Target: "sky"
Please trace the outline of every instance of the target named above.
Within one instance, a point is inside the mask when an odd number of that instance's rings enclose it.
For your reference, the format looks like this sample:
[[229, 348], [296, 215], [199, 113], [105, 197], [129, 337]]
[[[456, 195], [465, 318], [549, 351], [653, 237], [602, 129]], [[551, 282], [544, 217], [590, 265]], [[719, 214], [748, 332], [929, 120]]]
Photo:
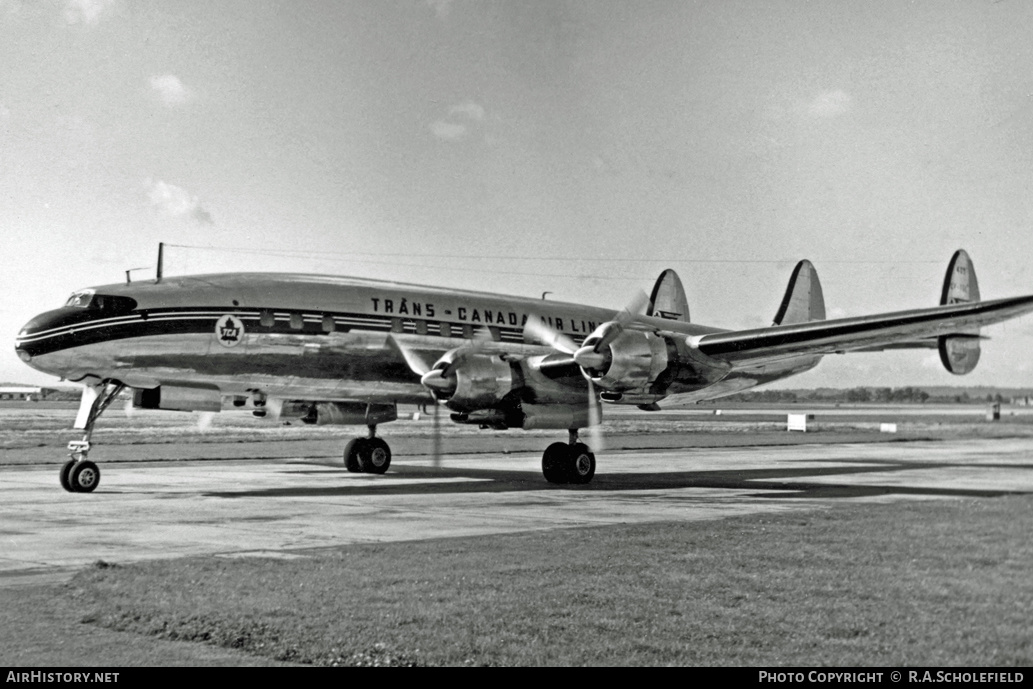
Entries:
[[[974, 261], [983, 298], [1033, 294], [1033, 5], [1015, 0], [672, 1], [454, 0], [258, 1], [0, 0], [0, 337], [0, 381], [46, 384], [56, 381], [23, 365], [12, 351], [16, 334], [33, 315], [59, 306], [78, 288], [153, 276], [158, 242], [166, 242], [165, 275], [245, 271], [316, 272], [476, 289], [620, 308], [668, 267], [677, 270], [686, 286], [693, 321], [731, 329], [770, 326], [795, 261], [808, 257], [818, 269], [830, 318], [936, 305], [952, 251], [965, 247]], [[929, 351], [834, 356], [782, 387], [944, 385], [1033, 386], [1033, 316], [989, 328], [979, 368], [965, 377], [951, 376]]]

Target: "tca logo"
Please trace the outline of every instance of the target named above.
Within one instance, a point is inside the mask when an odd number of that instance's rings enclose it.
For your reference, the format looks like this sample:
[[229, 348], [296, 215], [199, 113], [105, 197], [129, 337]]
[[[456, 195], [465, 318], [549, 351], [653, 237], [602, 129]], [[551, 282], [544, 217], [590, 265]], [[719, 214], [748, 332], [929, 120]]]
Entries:
[[215, 332], [216, 338], [220, 345], [227, 347], [235, 347], [243, 340], [244, 330], [244, 325], [240, 319], [231, 315], [223, 315], [217, 322], [215, 326]]

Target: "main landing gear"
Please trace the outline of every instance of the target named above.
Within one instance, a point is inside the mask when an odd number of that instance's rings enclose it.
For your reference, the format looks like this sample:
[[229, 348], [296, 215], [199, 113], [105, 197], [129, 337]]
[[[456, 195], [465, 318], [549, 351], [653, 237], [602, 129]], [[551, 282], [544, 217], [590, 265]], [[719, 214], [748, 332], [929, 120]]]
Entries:
[[70, 460], [63, 465], [59, 475], [61, 485], [66, 491], [87, 493], [91, 492], [99, 485], [101, 474], [98, 466], [86, 458], [92, 446], [90, 442], [95, 422], [111, 403], [125, 387], [123, 383], [115, 381], [104, 381], [95, 385], [86, 385], [83, 390], [83, 395], [74, 428], [83, 429], [84, 433], [82, 440], [69, 442]]
[[569, 429], [569, 443], [558, 442], [549, 446], [542, 455], [542, 472], [547, 481], [556, 484], [588, 484], [594, 476], [596, 467], [595, 457], [590, 448], [579, 440], [577, 429]]
[[391, 451], [389, 445], [382, 439], [375, 436], [376, 425], [368, 425], [369, 431], [368, 437], [352, 439], [346, 446], [344, 452], [344, 463], [347, 471], [355, 473], [364, 473], [383, 474], [388, 470], [391, 460]]

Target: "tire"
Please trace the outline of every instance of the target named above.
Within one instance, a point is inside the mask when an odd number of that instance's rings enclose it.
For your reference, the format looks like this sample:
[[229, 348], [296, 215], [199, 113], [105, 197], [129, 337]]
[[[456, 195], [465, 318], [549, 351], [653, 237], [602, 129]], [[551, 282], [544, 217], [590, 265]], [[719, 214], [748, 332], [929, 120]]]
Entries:
[[345, 467], [348, 472], [355, 473], [361, 472], [358, 457], [360, 451], [366, 440], [365, 438], [354, 438], [348, 442], [344, 450], [343, 457]]
[[368, 438], [358, 453], [358, 462], [362, 472], [376, 474], [384, 474], [388, 469], [391, 462], [391, 452], [387, 443], [380, 438]]
[[89, 493], [94, 491], [100, 481], [100, 471], [96, 464], [91, 461], [84, 460], [76, 463], [71, 469], [69, 475], [69, 482], [74, 492]]
[[76, 492], [70, 481], [70, 474], [72, 469], [76, 464], [75, 460], [68, 460], [63, 466], [60, 471], [60, 484], [67, 492]]
[[594, 476], [596, 468], [596, 461], [594, 455], [587, 446], [581, 443], [577, 443], [569, 448], [569, 454], [567, 467], [568, 477], [568, 481], [573, 484], [583, 485], [589, 483]]
[[567, 467], [569, 452], [569, 445], [559, 442], [552, 444], [546, 448], [542, 458], [542, 473], [548, 482], [556, 484], [564, 484], [568, 482], [568, 474]]

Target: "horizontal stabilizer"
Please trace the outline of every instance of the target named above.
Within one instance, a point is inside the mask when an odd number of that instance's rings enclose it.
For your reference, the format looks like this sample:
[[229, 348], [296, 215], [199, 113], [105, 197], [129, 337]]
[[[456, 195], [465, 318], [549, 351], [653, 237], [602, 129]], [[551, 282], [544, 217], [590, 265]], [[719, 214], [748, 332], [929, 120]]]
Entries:
[[752, 366], [761, 363], [808, 355], [837, 353], [851, 351], [870, 351], [879, 348], [933, 338], [948, 340], [966, 340], [969, 347], [980, 340], [967, 334], [983, 326], [1001, 322], [1033, 311], [1033, 295], [970, 303], [963, 303], [868, 316], [778, 326], [761, 329], [706, 334], [691, 342], [703, 354], [739, 367]]

